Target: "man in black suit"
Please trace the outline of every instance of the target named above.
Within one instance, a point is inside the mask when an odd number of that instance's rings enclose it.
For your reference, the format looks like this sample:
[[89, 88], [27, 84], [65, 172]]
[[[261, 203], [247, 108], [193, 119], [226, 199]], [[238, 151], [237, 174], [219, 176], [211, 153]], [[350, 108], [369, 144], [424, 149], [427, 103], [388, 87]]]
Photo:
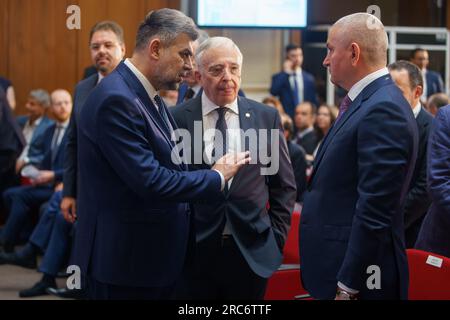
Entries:
[[[14, 119], [5, 94], [2, 88], [0, 88], [0, 197], [4, 190], [13, 185], [15, 178], [15, 161], [22, 151], [22, 150], [26, 143], [21, 131], [18, 125]], [[0, 216], [3, 210], [3, 203], [0, 199]]]
[[305, 150], [306, 154], [312, 156], [319, 142], [316, 131], [314, 129], [314, 125], [316, 117], [316, 113], [315, 106], [309, 102], [305, 102], [298, 105], [295, 110], [295, 116], [294, 120], [296, 132], [295, 136], [294, 141], [299, 145]]
[[389, 66], [390, 74], [394, 81], [401, 90], [405, 98], [412, 108], [418, 126], [419, 138], [419, 145], [417, 158], [414, 171], [406, 198], [404, 211], [405, 227], [405, 240], [406, 248], [413, 248], [414, 246], [424, 218], [431, 203], [430, 197], [427, 191], [427, 144], [433, 117], [421, 104], [420, 99], [422, 94], [423, 82], [422, 76], [418, 67], [411, 63], [406, 61], [397, 61]]
[[[191, 138], [190, 150], [183, 154], [190, 163], [190, 170], [210, 168], [214, 161], [225, 152], [238, 152], [249, 149], [254, 163], [243, 168], [226, 187], [221, 198], [213, 203], [194, 205], [195, 216], [194, 229], [196, 233], [196, 244], [195, 261], [185, 275], [185, 292], [178, 298], [201, 299], [263, 299], [267, 280], [278, 268], [282, 261], [282, 251], [290, 223], [290, 215], [293, 210], [296, 194], [295, 182], [285, 140], [281, 132], [280, 118], [277, 110], [245, 98], [237, 97], [241, 79], [242, 55], [239, 49], [230, 39], [222, 37], [213, 37], [204, 42], [196, 52], [197, 76], [204, 89], [203, 94], [185, 103], [173, 108], [173, 114], [179, 128], [188, 130]], [[273, 136], [272, 145], [269, 140], [260, 143], [246, 139], [243, 132], [250, 135], [252, 131], [258, 133], [261, 128]], [[272, 159], [271, 163], [266, 165], [257, 155], [269, 146]], [[274, 167], [279, 169], [270, 173], [266, 172]]]
[[410, 61], [414, 64], [418, 66], [421, 72], [423, 79], [423, 90], [421, 98], [422, 103], [426, 103], [427, 99], [433, 94], [441, 92], [445, 92], [444, 85], [441, 75], [435, 71], [429, 70], [427, 68], [429, 64], [429, 56], [428, 51], [422, 48], [417, 48], [411, 52], [410, 57]]

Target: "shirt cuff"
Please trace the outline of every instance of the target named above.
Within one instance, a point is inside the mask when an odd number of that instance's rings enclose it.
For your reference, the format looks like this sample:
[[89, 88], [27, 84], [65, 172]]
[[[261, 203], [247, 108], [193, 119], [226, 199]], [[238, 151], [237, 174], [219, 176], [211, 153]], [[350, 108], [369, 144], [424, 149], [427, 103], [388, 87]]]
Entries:
[[221, 182], [221, 191], [223, 191], [225, 187], [225, 179], [222, 173], [219, 171], [215, 169], [212, 170], [216, 171], [220, 176]]
[[338, 283], [338, 287], [343, 290], [351, 294], [355, 294], [359, 293], [359, 291], [354, 289], [352, 289], [344, 285], [343, 283], [339, 282]]

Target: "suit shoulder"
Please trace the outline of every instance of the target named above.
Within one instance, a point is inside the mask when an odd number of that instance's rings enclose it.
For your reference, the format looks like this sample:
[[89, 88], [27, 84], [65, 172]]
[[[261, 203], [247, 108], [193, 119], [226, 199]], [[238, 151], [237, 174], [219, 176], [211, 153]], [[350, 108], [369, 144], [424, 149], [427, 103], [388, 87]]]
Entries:
[[419, 120], [426, 124], [431, 125], [431, 124], [433, 120], [433, 116], [423, 107], [422, 107], [418, 117], [418, 121]]
[[78, 82], [75, 88], [75, 95], [79, 91], [89, 90], [93, 88], [97, 84], [98, 80], [98, 74], [96, 74], [89, 76], [89, 77]]

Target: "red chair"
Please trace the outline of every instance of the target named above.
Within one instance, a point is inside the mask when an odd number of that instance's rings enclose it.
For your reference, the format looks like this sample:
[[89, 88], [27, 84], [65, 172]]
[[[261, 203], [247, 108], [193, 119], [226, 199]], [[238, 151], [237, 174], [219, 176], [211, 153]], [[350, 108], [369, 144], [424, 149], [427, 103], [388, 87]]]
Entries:
[[264, 300], [300, 300], [304, 299], [311, 300], [310, 296], [301, 284], [300, 277], [300, 265], [282, 265], [272, 276], [268, 281], [268, 283]]
[[299, 249], [299, 239], [298, 237], [300, 217], [301, 216], [300, 212], [293, 212], [291, 219], [291, 226], [287, 238], [283, 251], [283, 264], [300, 264]]
[[450, 259], [439, 255], [419, 250], [412, 249], [408, 249], [407, 254], [409, 266], [410, 279], [409, 288], [409, 300], [450, 300]]

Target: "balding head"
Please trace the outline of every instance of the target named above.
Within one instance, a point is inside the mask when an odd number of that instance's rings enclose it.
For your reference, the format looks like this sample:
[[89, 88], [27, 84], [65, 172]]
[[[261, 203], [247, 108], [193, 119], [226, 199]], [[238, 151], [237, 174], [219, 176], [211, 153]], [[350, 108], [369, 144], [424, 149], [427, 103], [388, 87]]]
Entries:
[[348, 45], [354, 42], [359, 45], [361, 49], [362, 57], [368, 65], [385, 67], [387, 63], [387, 56], [388, 38], [382, 23], [378, 18], [373, 15], [366, 13], [355, 13], [342, 18], [335, 23], [332, 28], [338, 30], [342, 37], [341, 39]]
[[388, 39], [382, 23], [375, 16], [365, 13], [357, 13], [342, 18], [334, 24], [329, 31], [327, 43], [328, 53], [323, 63], [325, 67], [329, 68], [332, 82], [348, 91], [354, 84], [368, 75], [385, 67], [387, 63], [387, 51]]

